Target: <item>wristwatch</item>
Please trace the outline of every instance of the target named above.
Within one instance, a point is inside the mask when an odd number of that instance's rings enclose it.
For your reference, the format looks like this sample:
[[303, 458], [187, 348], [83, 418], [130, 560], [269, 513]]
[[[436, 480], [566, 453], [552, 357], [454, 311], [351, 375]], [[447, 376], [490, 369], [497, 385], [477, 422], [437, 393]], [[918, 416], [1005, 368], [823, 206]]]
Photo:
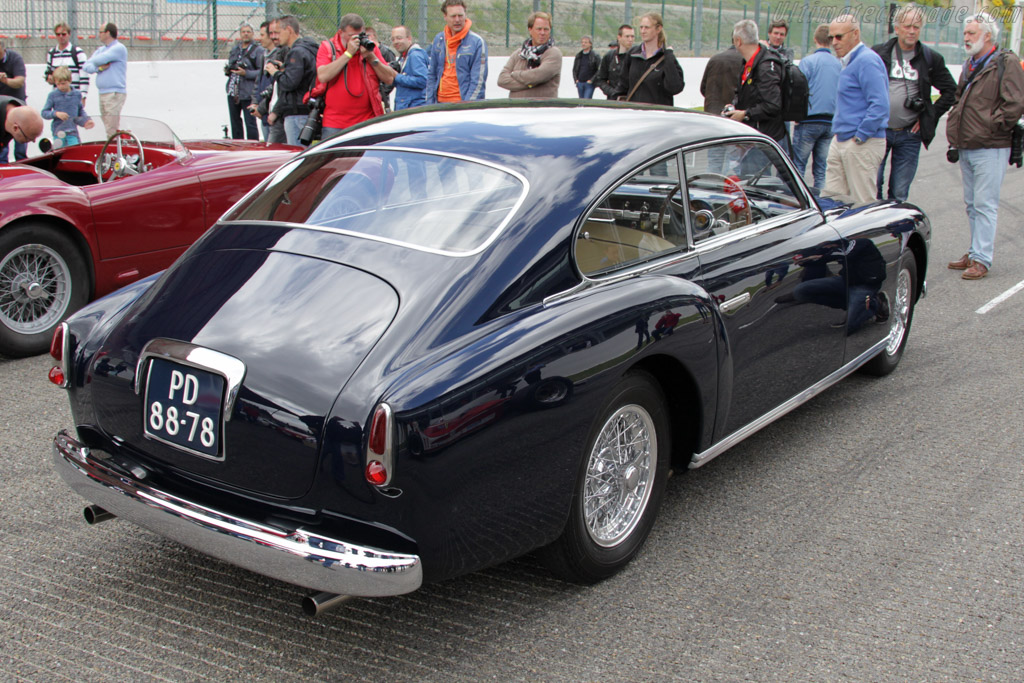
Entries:
[[853, 137], [855, 144], [860, 145], [864, 144], [865, 141], [858, 136]]

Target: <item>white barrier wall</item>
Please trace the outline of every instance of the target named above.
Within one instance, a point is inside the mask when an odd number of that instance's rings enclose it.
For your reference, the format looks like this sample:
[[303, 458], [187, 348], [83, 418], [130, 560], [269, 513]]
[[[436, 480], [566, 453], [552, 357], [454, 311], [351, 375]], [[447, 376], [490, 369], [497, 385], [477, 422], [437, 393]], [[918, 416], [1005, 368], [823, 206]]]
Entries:
[[[219, 138], [224, 136], [223, 126], [227, 124], [227, 105], [222, 60], [130, 62], [128, 66], [128, 93], [124, 114], [163, 120], [183, 139]], [[686, 84], [683, 92], [675, 97], [675, 105], [681, 107], [702, 107], [704, 102], [698, 88], [708, 59], [702, 58], [680, 59]], [[51, 87], [43, 79], [43, 65], [29, 64], [27, 70], [28, 104], [41, 110]], [[486, 92], [488, 100], [507, 97], [508, 92], [497, 86], [497, 79], [508, 57], [491, 57]], [[564, 60], [559, 93], [561, 97], [572, 98], [578, 97], [571, 73], [574, 55], [568, 55]], [[90, 115], [99, 116], [99, 102], [93, 79], [86, 109]], [[950, 65], [955, 79], [959, 74], [959, 66]], [[604, 96], [598, 91], [594, 96], [600, 100]], [[49, 137], [49, 121], [44, 134]], [[32, 145], [30, 154], [36, 153]]]

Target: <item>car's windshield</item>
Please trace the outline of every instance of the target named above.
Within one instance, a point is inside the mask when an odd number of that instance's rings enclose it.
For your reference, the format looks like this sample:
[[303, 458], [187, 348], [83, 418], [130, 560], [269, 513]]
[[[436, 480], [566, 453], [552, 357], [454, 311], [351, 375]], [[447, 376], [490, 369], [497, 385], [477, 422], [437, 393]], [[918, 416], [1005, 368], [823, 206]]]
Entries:
[[313, 225], [445, 253], [463, 254], [483, 248], [495, 237], [524, 198], [526, 187], [525, 181], [508, 171], [463, 158], [401, 150], [351, 150], [341, 149], [309, 154], [281, 168], [268, 182], [224, 218], [228, 221], [278, 221]]
[[[119, 116], [117, 129], [129, 132], [137, 138], [143, 145], [173, 150], [179, 158], [187, 156], [188, 152], [184, 145], [167, 125], [160, 121], [146, 118], [130, 116]], [[101, 116], [92, 116], [93, 128], [78, 127], [78, 134], [80, 144], [105, 142], [113, 131], [107, 131]], [[49, 133], [48, 127], [45, 133]]]

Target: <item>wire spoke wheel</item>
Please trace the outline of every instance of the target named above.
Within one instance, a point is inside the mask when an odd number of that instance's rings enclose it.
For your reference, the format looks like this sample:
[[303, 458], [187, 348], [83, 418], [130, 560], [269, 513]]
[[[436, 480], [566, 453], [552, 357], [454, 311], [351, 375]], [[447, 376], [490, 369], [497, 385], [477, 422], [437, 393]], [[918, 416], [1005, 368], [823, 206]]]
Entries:
[[34, 334], [47, 330], [60, 321], [68, 307], [71, 289], [71, 273], [68, 265], [56, 250], [41, 244], [26, 244], [5, 255], [0, 263], [0, 322], [12, 330], [22, 334]]
[[26, 221], [0, 230], [0, 354], [18, 357], [43, 353], [49, 348], [54, 328], [67, 316], [85, 304], [89, 294], [89, 270], [81, 252], [67, 231], [45, 224]]
[[560, 537], [543, 549], [542, 556], [551, 571], [564, 580], [589, 584], [608, 578], [624, 568], [638, 553], [654, 524], [669, 475], [672, 433], [665, 396], [654, 376], [642, 370], [634, 370], [623, 377], [612, 390], [595, 416], [584, 448], [581, 453], [569, 517]]
[[654, 461], [657, 453], [657, 435], [651, 416], [642, 406], [632, 404], [623, 407], [604, 424], [595, 443], [588, 462], [583, 495], [584, 516], [588, 533], [595, 543], [603, 547], [614, 546], [632, 533], [642, 516], [650, 497]]
[[909, 271], [904, 268], [900, 270], [898, 275], [895, 296], [892, 307], [891, 325], [885, 353], [890, 356], [894, 355], [902, 346], [907, 330], [910, 316], [912, 295], [911, 290], [912, 285]]

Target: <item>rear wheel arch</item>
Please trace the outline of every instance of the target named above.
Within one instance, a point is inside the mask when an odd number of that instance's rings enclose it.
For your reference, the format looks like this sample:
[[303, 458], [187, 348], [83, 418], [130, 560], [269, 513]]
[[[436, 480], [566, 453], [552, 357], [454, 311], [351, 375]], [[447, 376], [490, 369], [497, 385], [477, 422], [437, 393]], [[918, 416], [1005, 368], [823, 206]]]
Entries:
[[678, 360], [670, 356], [659, 355], [648, 357], [631, 367], [630, 371], [641, 370], [649, 374], [657, 383], [666, 399], [672, 433], [672, 466], [681, 471], [686, 470], [694, 453], [699, 452], [700, 435], [707, 416], [701, 398], [702, 393], [692, 373]]

